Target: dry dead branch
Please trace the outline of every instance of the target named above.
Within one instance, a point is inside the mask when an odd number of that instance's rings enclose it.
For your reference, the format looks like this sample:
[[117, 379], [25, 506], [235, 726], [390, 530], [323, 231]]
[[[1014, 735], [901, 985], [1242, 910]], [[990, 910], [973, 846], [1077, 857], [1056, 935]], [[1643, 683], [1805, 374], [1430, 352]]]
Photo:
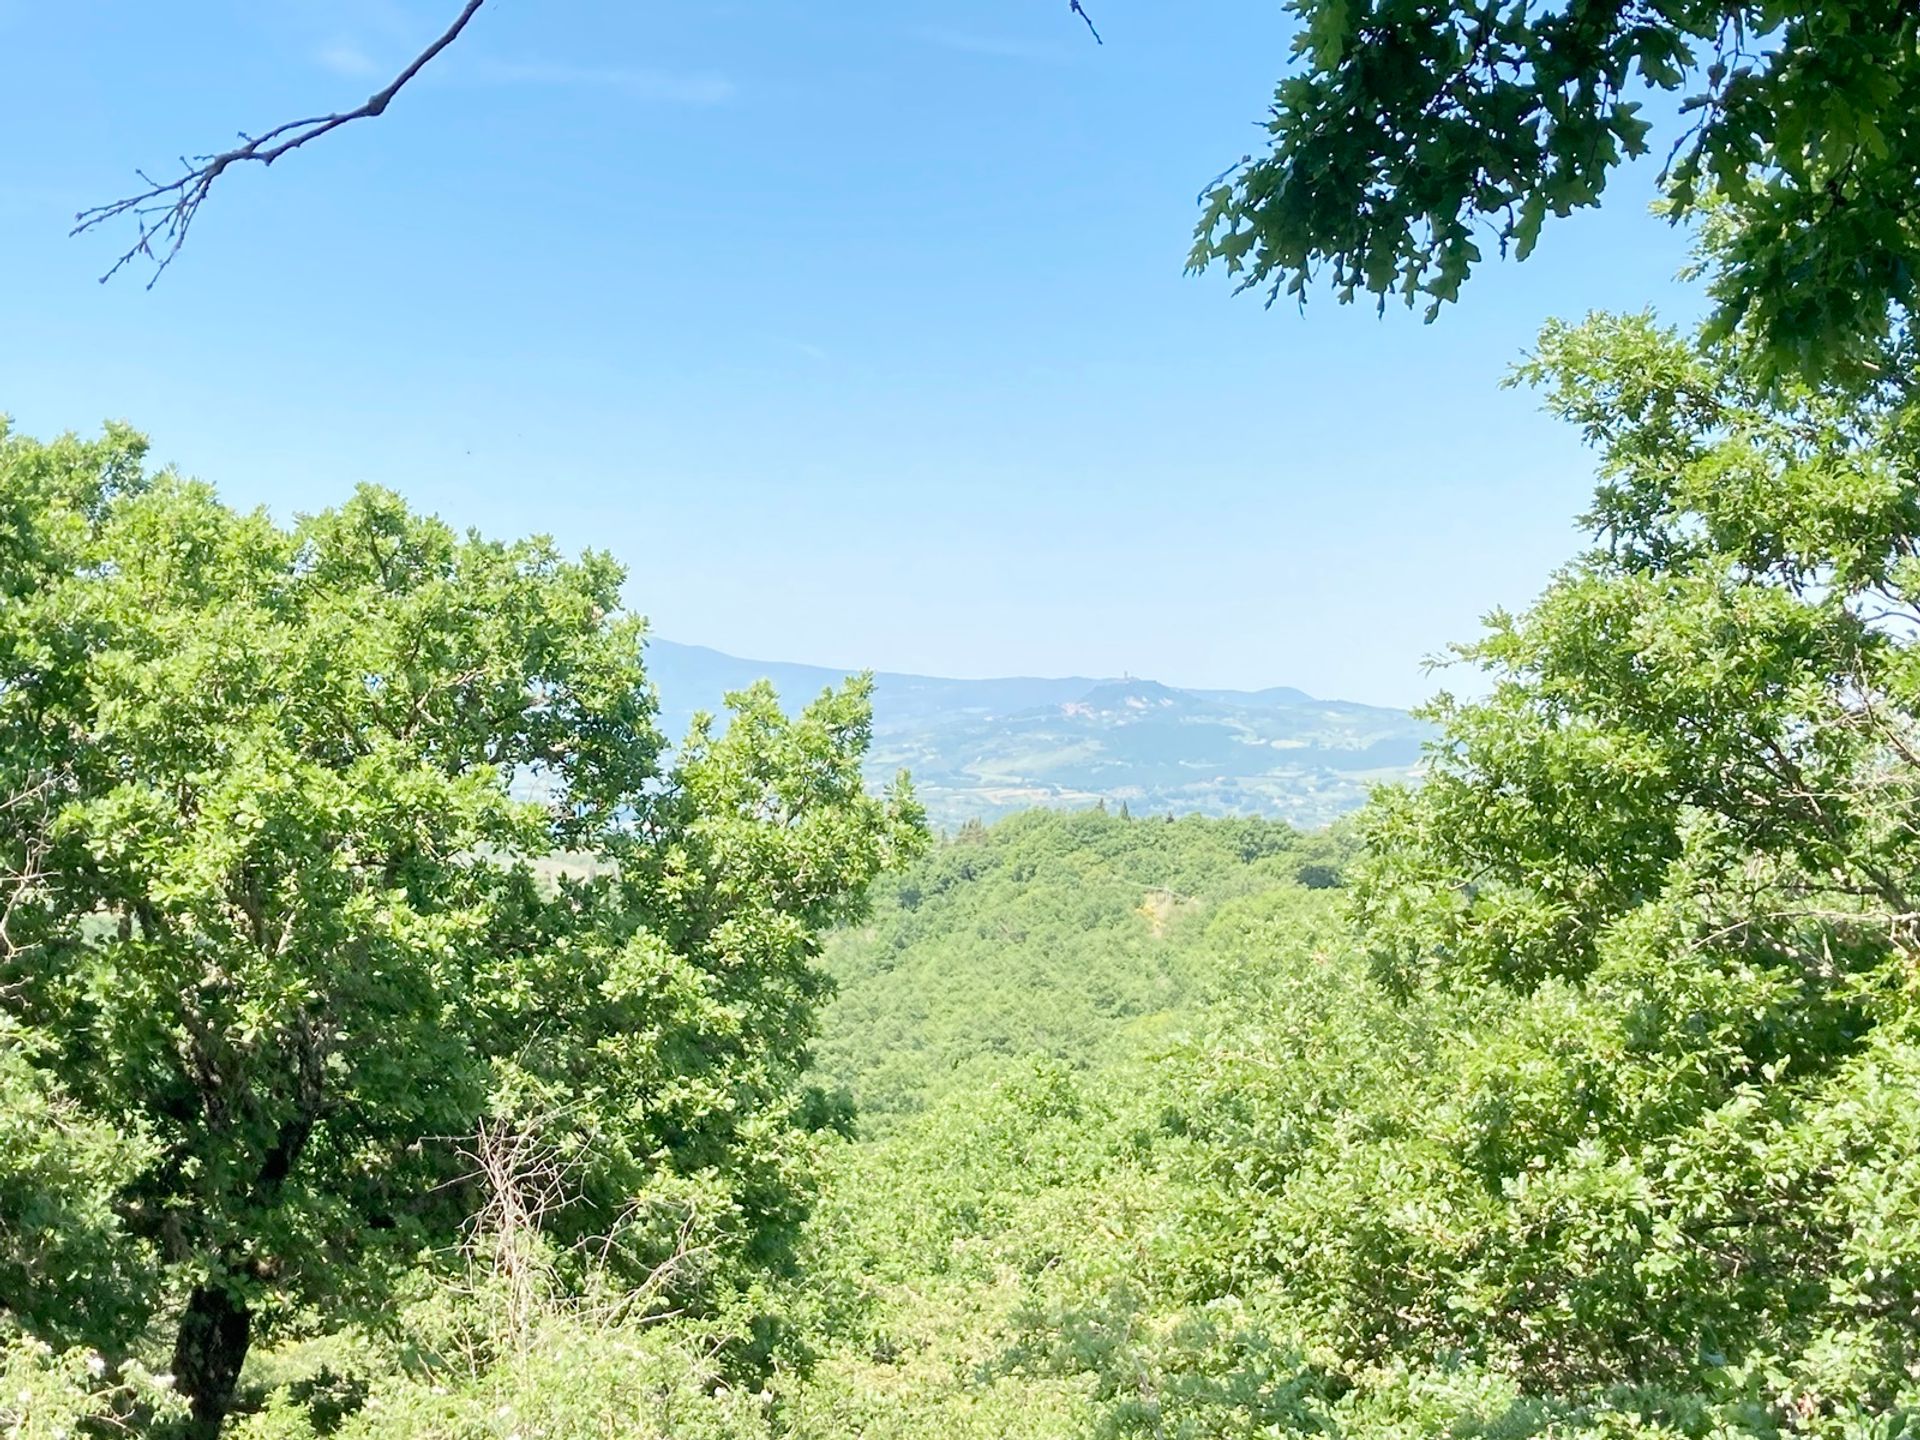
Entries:
[[468, 0], [449, 27], [402, 69], [394, 79], [354, 109], [282, 123], [258, 135], [239, 134], [241, 143], [222, 152], [179, 160], [183, 171], [176, 179], [160, 182], [143, 170], [135, 172], [146, 187], [139, 193], [77, 213], [71, 235], [78, 235], [125, 216], [134, 218], [137, 239], [100, 278], [103, 284], [135, 259], [143, 256], [155, 265], [147, 286], [151, 289], [183, 247], [193, 223], [216, 181], [232, 167], [251, 161], [268, 167], [284, 155], [354, 121], [382, 115], [401, 90], [464, 31], [485, 0]]

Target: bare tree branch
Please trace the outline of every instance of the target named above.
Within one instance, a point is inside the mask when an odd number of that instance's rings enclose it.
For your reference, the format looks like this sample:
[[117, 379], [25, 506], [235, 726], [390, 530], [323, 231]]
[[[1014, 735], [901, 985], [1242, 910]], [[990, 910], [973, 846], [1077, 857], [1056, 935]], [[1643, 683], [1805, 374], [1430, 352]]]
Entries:
[[156, 265], [147, 287], [151, 288], [184, 245], [192, 223], [215, 182], [231, 165], [250, 161], [269, 166], [278, 158], [355, 120], [380, 116], [403, 87], [459, 36], [485, 1], [467, 0], [452, 24], [383, 88], [355, 109], [284, 123], [257, 136], [240, 135], [242, 144], [221, 153], [180, 160], [185, 172], [170, 182], [159, 182], [143, 171], [135, 172], [148, 188], [138, 194], [78, 213], [71, 235], [78, 235], [126, 215], [133, 216], [138, 228], [137, 240], [100, 278], [103, 284], [137, 257], [144, 256]]
[[[150, 290], [184, 246], [192, 224], [215, 183], [230, 167], [246, 161], [269, 166], [282, 156], [353, 121], [382, 115], [396, 95], [430, 62], [457, 39], [486, 0], [467, 0], [450, 26], [387, 85], [355, 109], [283, 123], [256, 136], [240, 132], [240, 144], [220, 153], [180, 158], [182, 173], [172, 181], [159, 181], [142, 169], [134, 172], [147, 188], [134, 195], [77, 213], [70, 235], [77, 236], [125, 216], [132, 216], [137, 228], [136, 240], [99, 279], [104, 283], [139, 257], [153, 262], [154, 270], [146, 285]], [[1080, 0], [1069, 0], [1070, 11], [1082, 19], [1098, 45], [1105, 43]]]
[[[7, 820], [9, 849], [17, 845], [17, 861], [10, 857], [0, 861], [0, 962], [15, 960], [30, 947], [15, 940], [10, 928], [18, 911], [53, 874], [42, 867], [53, 845], [48, 833], [49, 805], [58, 788], [58, 776], [48, 775], [22, 791], [0, 800], [0, 819], [10, 812], [31, 806], [39, 813]], [[0, 999], [6, 998], [12, 987], [0, 982]]]

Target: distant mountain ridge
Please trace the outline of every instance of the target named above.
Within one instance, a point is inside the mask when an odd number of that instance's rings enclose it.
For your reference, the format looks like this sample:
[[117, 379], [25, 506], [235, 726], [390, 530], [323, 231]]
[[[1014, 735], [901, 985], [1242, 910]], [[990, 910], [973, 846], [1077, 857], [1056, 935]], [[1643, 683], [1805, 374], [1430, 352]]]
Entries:
[[[1140, 678], [1021, 677], [975, 680], [877, 672], [874, 677], [874, 743], [866, 770], [877, 783], [906, 767], [936, 826], [947, 829], [1033, 806], [1127, 805], [1134, 814], [1185, 813], [1267, 815], [1312, 827], [1359, 807], [1373, 783], [1414, 776], [1431, 727], [1398, 709], [1318, 699], [1285, 685], [1257, 691], [1190, 690]], [[654, 638], [647, 643], [648, 670], [660, 695], [662, 728], [676, 740], [698, 710], [719, 710], [724, 695], [765, 677], [795, 709], [850, 673], [830, 667], [744, 659], [709, 648]]]

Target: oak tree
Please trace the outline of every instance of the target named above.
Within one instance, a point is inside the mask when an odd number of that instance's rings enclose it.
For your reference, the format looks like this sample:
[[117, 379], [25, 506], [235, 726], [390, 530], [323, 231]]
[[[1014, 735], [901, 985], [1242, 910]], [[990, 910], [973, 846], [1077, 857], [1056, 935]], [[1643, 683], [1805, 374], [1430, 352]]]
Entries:
[[862, 680], [787, 718], [764, 687], [738, 696], [725, 730], [704, 723], [669, 757], [642, 664], [642, 623], [621, 609], [621, 571], [608, 557], [459, 534], [375, 489], [289, 527], [224, 506], [207, 486], [144, 468], [139, 438], [118, 428], [96, 442], [0, 439], [0, 787], [0, 855], [14, 876], [0, 958], [0, 1085], [76, 1125], [73, 1172], [43, 1184], [0, 1155], [0, 1236], [33, 1227], [46, 1245], [0, 1243], [0, 1316], [122, 1353], [149, 1315], [174, 1320], [173, 1370], [204, 1435], [217, 1431], [253, 1339], [287, 1325], [376, 1315], [394, 1280], [455, 1242], [477, 1202], [467, 1153], [477, 1129], [540, 1130], [566, 1181], [549, 1221], [559, 1240], [595, 1235], [613, 1262], [650, 1275], [671, 1261], [667, 1300], [696, 1308], [731, 1276], [778, 1267], [804, 1209], [811, 1132], [831, 1116], [805, 1082], [822, 931], [860, 910], [868, 881], [924, 834], [909, 790], [869, 795], [860, 774], [871, 719]]

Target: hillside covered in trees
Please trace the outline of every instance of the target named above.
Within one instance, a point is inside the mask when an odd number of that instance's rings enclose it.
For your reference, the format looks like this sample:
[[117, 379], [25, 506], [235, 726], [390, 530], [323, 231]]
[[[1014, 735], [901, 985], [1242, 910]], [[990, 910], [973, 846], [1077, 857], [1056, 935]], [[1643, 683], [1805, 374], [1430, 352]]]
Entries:
[[[255, 1437], [775, 1437], [1412, 1435], [1897, 1438], [1920, 1416], [1920, 1002], [1911, 557], [1920, 538], [1907, 414], [1779, 393], [1639, 317], [1548, 329], [1529, 374], [1602, 449], [1593, 547], [1469, 652], [1491, 682], [1481, 700], [1441, 700], [1424, 783], [1382, 790], [1353, 826], [1306, 834], [1274, 821], [1033, 812], [928, 844], [910, 785], [868, 793], [869, 687], [856, 680], [787, 718], [766, 686], [735, 694], [724, 731], [700, 716], [669, 754], [610, 561], [457, 535], [374, 490], [285, 531], [143, 461], [137, 438], [6, 440], [0, 711], [6, 765], [0, 1210], [1, 1418], [23, 1437], [116, 1425]], [[513, 798], [526, 769], [547, 777], [540, 804]]]
[[[7, 1440], [1255, 1440], [1913, 1440], [1920, 1435], [1920, 226], [1920, 15], [1908, 0], [1606, 4], [1290, 0], [1298, 34], [1255, 155], [1207, 186], [1194, 258], [1267, 295], [1451, 304], [1490, 246], [1518, 256], [1666, 135], [1663, 211], [1694, 225], [1705, 320], [1673, 329], [1645, 311], [1548, 322], [1512, 376], [1591, 449], [1596, 478], [1578, 549], [1524, 608], [1493, 609], [1418, 722], [1273, 695], [1025, 681], [971, 712], [934, 681], [888, 676], [888, 700], [931, 726], [882, 729], [871, 675], [788, 694], [753, 676], [706, 709], [681, 651], [655, 652], [615, 556], [461, 529], [372, 484], [285, 517], [153, 464], [130, 427], [40, 440], [0, 423], [0, 1436]], [[472, 1], [363, 106], [266, 129], [76, 223], [131, 222], [130, 262], [172, 263], [214, 181], [380, 115], [483, 7]], [[1406, 766], [1418, 738], [1422, 762], [1333, 826], [1151, 808], [1261, 809], [1221, 757], [1238, 748]], [[1125, 747], [1167, 781], [1142, 803], [1027, 809], [1026, 800], [1100, 798]], [[945, 806], [1000, 785], [997, 822], [932, 823], [904, 759]], [[495, 77], [633, 86], [634, 73], [525, 66]]]

